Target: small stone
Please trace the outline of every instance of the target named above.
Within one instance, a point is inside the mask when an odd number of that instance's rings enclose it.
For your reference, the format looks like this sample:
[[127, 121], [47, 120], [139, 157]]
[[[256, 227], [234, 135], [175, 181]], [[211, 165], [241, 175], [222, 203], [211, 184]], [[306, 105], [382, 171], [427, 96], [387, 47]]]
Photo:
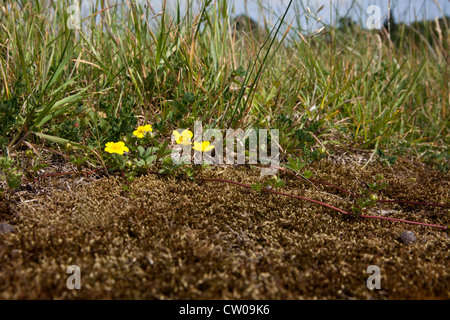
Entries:
[[14, 232], [15, 230], [15, 228], [11, 225], [7, 223], [0, 223], [0, 234]]
[[411, 231], [405, 231], [401, 233], [399, 238], [400, 242], [404, 243], [408, 245], [416, 242], [417, 240], [414, 233]]
[[393, 210], [389, 209], [387, 210], [381, 209], [380, 212], [382, 216], [390, 215], [398, 212], [397, 210]]

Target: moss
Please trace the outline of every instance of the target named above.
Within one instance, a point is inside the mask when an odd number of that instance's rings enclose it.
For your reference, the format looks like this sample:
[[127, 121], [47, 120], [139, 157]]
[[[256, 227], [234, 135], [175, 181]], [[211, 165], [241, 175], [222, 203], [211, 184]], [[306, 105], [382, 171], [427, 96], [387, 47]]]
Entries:
[[[150, 174], [136, 178], [129, 186], [130, 192], [123, 192], [121, 179], [113, 177], [77, 184], [70, 180], [71, 190], [62, 188], [67, 184], [67, 177], [53, 177], [30, 189], [39, 191], [20, 193], [21, 200], [9, 203], [10, 214], [2, 214], [0, 222], [8, 222], [16, 227], [16, 233], [0, 235], [0, 298], [34, 299], [38, 298], [129, 299], [369, 299], [450, 299], [449, 240], [447, 233], [432, 228], [378, 220], [354, 219], [314, 204], [287, 197], [260, 193], [234, 185], [215, 182], [193, 182], [189, 180]], [[340, 166], [324, 160], [308, 168], [315, 173], [314, 178], [330, 182], [355, 192], [374, 180], [376, 175], [383, 174], [388, 186], [381, 194], [383, 199], [411, 200], [444, 203], [449, 199], [449, 177], [404, 161], [392, 167], [377, 165], [367, 168]], [[279, 173], [287, 184], [279, 190], [317, 199], [347, 210], [351, 207], [351, 197], [326, 186], [313, 186], [286, 173]], [[393, 217], [449, 225], [449, 209], [400, 204], [384, 203], [379, 208], [392, 209]], [[249, 184], [263, 180], [258, 171], [245, 167], [215, 168], [202, 174], [206, 177], [224, 178]], [[81, 269], [82, 290], [67, 290], [66, 267], [77, 264]], [[381, 290], [369, 291], [366, 286], [369, 265], [378, 265], [381, 270]], [[408, 246], [399, 242], [397, 237], [405, 230], [414, 231], [418, 241]]]

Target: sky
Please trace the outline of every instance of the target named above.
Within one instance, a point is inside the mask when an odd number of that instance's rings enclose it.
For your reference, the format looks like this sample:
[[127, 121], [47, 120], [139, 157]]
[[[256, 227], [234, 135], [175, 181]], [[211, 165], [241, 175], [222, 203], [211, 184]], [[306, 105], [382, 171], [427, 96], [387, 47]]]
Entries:
[[[324, 8], [317, 14], [324, 23], [328, 24], [336, 18], [336, 12], [341, 16], [347, 16], [358, 22], [365, 22], [373, 11], [367, 14], [367, 9], [372, 5], [377, 5], [380, 9], [381, 17], [387, 17], [389, 5], [390, 3], [390, 14], [394, 17], [395, 21], [409, 23], [416, 20], [431, 19], [445, 15], [450, 16], [450, 0], [372, 0], [302, 0], [293, 0], [293, 6], [305, 7], [309, 7], [313, 15], [323, 4]], [[288, 5], [289, 0], [267, 0], [261, 2], [267, 7], [266, 12], [276, 18], [282, 14]], [[249, 16], [258, 18], [259, 6], [257, 1], [242, 1], [236, 0], [235, 2], [235, 8], [237, 12], [244, 12], [247, 5]], [[292, 17], [295, 10], [291, 7], [289, 16]], [[304, 23], [307, 19], [301, 19]]]
[[[315, 16], [325, 24], [335, 24], [336, 16], [346, 16], [359, 23], [364, 27], [369, 18], [375, 11], [366, 12], [371, 5], [375, 5], [379, 8], [377, 13], [383, 21], [390, 10], [391, 17], [394, 17], [395, 21], [409, 23], [416, 20], [431, 19], [445, 15], [450, 16], [450, 0], [293, 0], [293, 3], [287, 15], [287, 21], [294, 20], [294, 25], [298, 21], [304, 29], [311, 29], [322, 26], [311, 19], [307, 19], [304, 15], [309, 7], [313, 17], [319, 8], [323, 5], [323, 9]], [[230, 15], [233, 16], [246, 13], [253, 19], [262, 23], [263, 19], [261, 13], [263, 10], [266, 20], [267, 18], [272, 26], [276, 21], [284, 12], [288, 6], [289, 0], [227, 0]], [[142, 5], [149, 2], [156, 12], [161, 11], [163, 0], [107, 0], [110, 5], [123, 1], [134, 1]], [[82, 6], [82, 16], [86, 15], [88, 11], [87, 8], [98, 1], [94, 0], [79, 0]], [[179, 0], [182, 9], [187, 1], [193, 2], [198, 9], [202, 0]], [[175, 8], [177, 0], [166, 0], [166, 6], [169, 8]], [[300, 13], [299, 20], [295, 20], [295, 12]], [[221, 0], [213, 0], [214, 3]], [[297, 8], [301, 10], [294, 10]]]

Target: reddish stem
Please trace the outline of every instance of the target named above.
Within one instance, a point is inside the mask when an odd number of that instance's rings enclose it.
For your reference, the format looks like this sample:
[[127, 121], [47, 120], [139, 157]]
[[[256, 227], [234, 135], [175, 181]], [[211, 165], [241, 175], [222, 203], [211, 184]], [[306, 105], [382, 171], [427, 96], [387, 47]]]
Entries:
[[[303, 200], [315, 203], [320, 205], [348, 215], [352, 215], [352, 213], [343, 210], [322, 202], [316, 200], [295, 195], [276, 191], [272, 190], [264, 190], [267, 192], [275, 194], [278, 194]], [[437, 225], [418, 222], [401, 219], [392, 218], [386, 217], [374, 216], [360, 215], [360, 217], [367, 218], [402, 222], [412, 224], [435, 227], [445, 230], [447, 229], [447, 226]], [[57, 176], [71, 174], [82, 174], [89, 175], [106, 168], [99, 168], [91, 171], [85, 172], [70, 172], [60, 173], [46, 174], [41, 176], [37, 178], [32, 179], [24, 180], [24, 182], [35, 181], [42, 178], [53, 176]], [[197, 178], [197, 180], [210, 181], [226, 182], [227, 183], [234, 184], [248, 188], [251, 188], [251, 186], [246, 184], [241, 183], [224, 179]], [[391, 202], [398, 203], [419, 204], [443, 207], [447, 207], [445, 205], [428, 203], [417, 202], [407, 201], [385, 200], [378, 200], [378, 202]], [[320, 183], [331, 186], [347, 193], [355, 197], [359, 197], [358, 196], [346, 190], [329, 183], [318, 180], [312, 179], [308, 179], [314, 182]], [[288, 171], [283, 168], [278, 168], [284, 171]], [[299, 177], [298, 174], [294, 176]], [[122, 172], [123, 176], [125, 174]]]
[[[339, 212], [349, 215], [354, 215], [351, 213], [343, 210], [313, 199], [302, 197], [286, 193], [276, 191], [272, 190], [265, 190], [265, 192], [273, 193], [308, 201], [327, 207]], [[360, 215], [360, 217], [374, 219], [379, 219], [383, 220], [396, 221], [406, 223], [439, 228], [445, 230], [447, 229], [447, 226], [437, 225], [418, 222], [401, 219], [385, 217], [376, 216]], [[211, 181], [224, 182], [237, 185], [248, 188], [251, 188], [251, 186], [246, 184], [224, 179], [199, 178], [196, 180]]]
[[[335, 188], [339, 190], [349, 194], [354, 197], [358, 197], [357, 195], [349, 191], [334, 185], [330, 183], [325, 182], [318, 180], [309, 178], [309, 180], [314, 182], [330, 186]], [[298, 175], [295, 176], [298, 177]]]
[[433, 224], [430, 224], [419, 222], [412, 221], [401, 219], [385, 217], [377, 216], [360, 215], [361, 217], [375, 219], [379, 219], [393, 221], [397, 221], [406, 223], [433, 227], [440, 228], [443, 230], [445, 230], [449, 227], [445, 226]]
[[[402, 200], [377, 200], [377, 202], [384, 203], [402, 203], [420, 205], [427, 205], [431, 206], [447, 208], [449, 206], [447, 205], [439, 204], [423, 202], [410, 201]], [[349, 191], [337, 186], [330, 183], [310, 178], [307, 179], [310, 180], [310, 181], [330, 186], [334, 188], [344, 192], [356, 198], [361, 198], [361, 196], [359, 196]], [[278, 169], [284, 172], [290, 172], [284, 168], [279, 167], [275, 167]], [[302, 177], [296, 174], [295, 173], [295, 177], [299, 178], [303, 178]], [[256, 165], [259, 166], [261, 165]]]
[[411, 204], [422, 205], [426, 205], [440, 207], [446, 208], [448, 206], [446, 205], [432, 203], [420, 202], [411, 201], [393, 200], [377, 200], [377, 202], [388, 203], [402, 203]]
[[[322, 202], [308, 198], [303, 197], [286, 193], [276, 191], [272, 190], [263, 190], [266, 192], [292, 197], [308, 201], [327, 207], [345, 214], [351, 215], [351, 213]], [[251, 188], [251, 186], [249, 185], [224, 179], [199, 178], [197, 178], [197, 180], [225, 182], [242, 186], [247, 188]]]
[[104, 168], [100, 168], [98, 169], [93, 169], [95, 170], [85, 172], [81, 171], [76, 172], [76, 171], [69, 172], [57, 173], [45, 174], [36, 178], [24, 180], [23, 182], [28, 182], [33, 181], [35, 182], [43, 178], [53, 176], [57, 176], [73, 174], [82, 174], [89, 175], [101, 170], [104, 170]]

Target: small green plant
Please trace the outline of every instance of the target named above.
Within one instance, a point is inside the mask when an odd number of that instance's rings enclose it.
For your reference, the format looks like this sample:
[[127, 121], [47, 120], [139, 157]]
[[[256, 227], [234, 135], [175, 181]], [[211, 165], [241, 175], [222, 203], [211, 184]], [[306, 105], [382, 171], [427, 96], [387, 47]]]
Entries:
[[[161, 168], [159, 171], [160, 174], [171, 174], [176, 171], [176, 170], [185, 166], [183, 163], [177, 164], [173, 163], [172, 159], [169, 157], [165, 157], [161, 159]], [[191, 179], [194, 179], [196, 173], [194, 169], [188, 167], [184, 167], [185, 171]]]
[[160, 149], [156, 147], [151, 147], [146, 149], [141, 146], [138, 146], [137, 150], [138, 154], [138, 158], [134, 160], [137, 167], [143, 167], [147, 166], [148, 167], [152, 166], [155, 162], [157, 158], [156, 152]]
[[263, 192], [267, 190], [273, 190], [277, 188], [279, 188], [285, 185], [285, 181], [281, 180], [278, 176], [271, 176], [271, 177], [267, 179], [262, 183], [257, 182], [251, 185], [252, 189], [259, 192]]
[[282, 187], [285, 185], [285, 181], [281, 180], [278, 176], [273, 176], [269, 178], [268, 183], [266, 186], [266, 189], [275, 189], [281, 187]]
[[11, 98], [11, 99], [0, 101], [0, 124], [1, 122], [0, 131], [0, 147], [5, 147], [9, 140], [5, 136], [11, 132], [16, 126], [18, 122], [18, 118], [20, 111], [20, 106], [19, 102], [17, 98]]
[[82, 165], [86, 163], [89, 159], [89, 157], [87, 156], [81, 156], [71, 155], [68, 161], [76, 166], [78, 171], [81, 171], [82, 169]]
[[362, 214], [366, 213], [369, 208], [373, 207], [373, 206], [375, 202], [373, 199], [369, 198], [357, 198], [356, 200], [356, 204], [352, 206], [352, 212], [354, 216], [358, 217]]
[[0, 168], [1, 172], [0, 174], [0, 178], [2, 181], [6, 181], [7, 184], [9, 189], [15, 189], [19, 187], [21, 185], [22, 181], [22, 174], [19, 170], [15, 165], [15, 163], [13, 159], [9, 157], [0, 157]]
[[398, 158], [398, 156], [392, 155], [394, 156], [388, 155], [387, 155], [380, 149], [378, 149], [377, 152], [378, 158], [380, 162], [385, 163], [389, 165], [394, 165]]
[[304, 162], [299, 158], [289, 157], [288, 159], [288, 163], [284, 165], [288, 168], [292, 170], [297, 174], [301, 176], [306, 179], [309, 179], [313, 174], [310, 170], [306, 170], [302, 172], [304, 173], [300, 173], [300, 170], [307, 164]]
[[256, 191], [261, 192], [264, 186], [264, 185], [258, 182], [254, 183], [251, 186], [252, 189]]
[[370, 208], [374, 206], [379, 199], [379, 192], [388, 186], [387, 183], [381, 181], [385, 178], [381, 174], [376, 177], [377, 182], [371, 183], [367, 183], [367, 189], [360, 190], [362, 197], [356, 199], [356, 205], [353, 206], [352, 211], [356, 216], [358, 216], [365, 212]]
[[[381, 190], [386, 188], [389, 185], [386, 183], [381, 181], [385, 180], [384, 179], [384, 175], [380, 174], [376, 176], [376, 179], [377, 181], [373, 183], [368, 183], [367, 185], [370, 191], [369, 196], [373, 201], [377, 201], [378, 199], [378, 194]], [[365, 191], [367, 195], [367, 190], [365, 190]]]
[[62, 138], [72, 141], [77, 142], [81, 142], [82, 138], [82, 132], [81, 128], [79, 124], [80, 120], [77, 116], [77, 119], [70, 119], [66, 120], [60, 124], [53, 124], [51, 127], [51, 132], [56, 135]]
[[34, 179], [38, 171], [45, 168], [49, 166], [48, 164], [44, 163], [40, 163], [40, 159], [36, 159], [33, 165], [27, 168], [27, 169], [25, 172], [25, 176], [29, 179]]

